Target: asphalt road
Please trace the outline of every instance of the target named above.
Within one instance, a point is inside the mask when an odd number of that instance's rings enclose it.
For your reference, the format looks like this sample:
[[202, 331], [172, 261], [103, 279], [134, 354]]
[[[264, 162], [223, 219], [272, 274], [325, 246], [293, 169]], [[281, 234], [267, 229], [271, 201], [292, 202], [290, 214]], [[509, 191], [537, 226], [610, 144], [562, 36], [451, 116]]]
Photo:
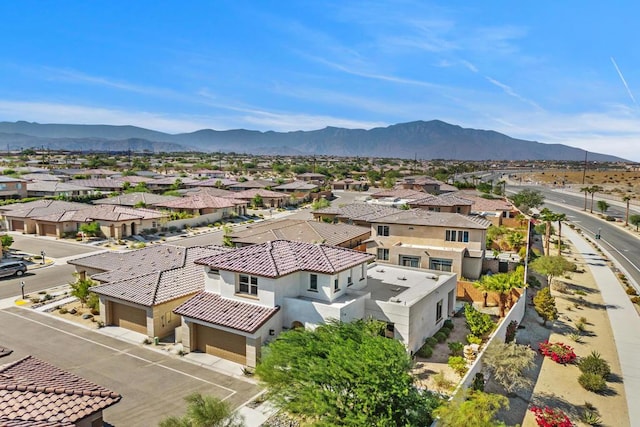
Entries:
[[25, 275], [18, 277], [15, 276], [6, 278], [0, 278], [0, 299], [15, 297], [21, 295], [21, 281], [25, 281], [25, 294], [33, 293], [69, 283], [74, 280], [72, 274], [75, 270], [71, 265], [64, 264], [50, 266], [28, 271]]
[[15, 249], [32, 254], [39, 254], [44, 249], [47, 257], [60, 258], [64, 258], [75, 255], [88, 254], [100, 249], [92, 246], [57, 240], [29, 235], [25, 235], [12, 233], [11, 236], [15, 239], [11, 249]]
[[253, 398], [259, 391], [256, 385], [244, 380], [227, 376], [182, 360], [178, 357], [145, 348], [137, 344], [130, 344], [63, 321], [26, 309], [15, 307], [0, 311], [0, 345], [14, 350], [11, 355], [2, 359], [2, 363], [8, 363], [28, 355], [32, 355], [123, 395], [122, 400], [104, 411], [104, 420], [117, 427], [142, 426], [156, 426], [161, 419], [171, 415], [181, 415], [185, 408], [184, 397], [193, 392], [199, 392], [225, 399], [235, 408]]
[[[615, 257], [618, 262], [624, 267], [636, 283], [640, 283], [640, 240], [635, 236], [613, 224], [597, 217], [587, 211], [583, 211], [584, 205], [584, 197], [555, 192], [543, 187], [532, 187], [542, 192], [545, 197], [545, 203], [552, 211], [566, 214], [569, 220], [584, 231], [587, 236], [594, 237], [600, 229], [601, 238], [598, 242]], [[620, 208], [616, 209], [617, 215], [624, 217], [624, 208], [620, 214]], [[590, 209], [590, 199], [588, 199], [587, 209]], [[520, 189], [524, 187], [516, 187]]]

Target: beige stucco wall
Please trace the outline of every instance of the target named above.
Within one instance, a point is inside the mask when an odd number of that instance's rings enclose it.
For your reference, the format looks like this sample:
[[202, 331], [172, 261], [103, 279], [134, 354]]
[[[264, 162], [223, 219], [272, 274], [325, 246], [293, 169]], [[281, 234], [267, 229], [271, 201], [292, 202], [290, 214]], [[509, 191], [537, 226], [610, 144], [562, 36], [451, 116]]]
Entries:
[[153, 320], [152, 318], [153, 325], [152, 330], [153, 336], [161, 338], [171, 334], [177, 328], [181, 325], [181, 317], [172, 311], [194, 295], [192, 294], [155, 306], [151, 308]]

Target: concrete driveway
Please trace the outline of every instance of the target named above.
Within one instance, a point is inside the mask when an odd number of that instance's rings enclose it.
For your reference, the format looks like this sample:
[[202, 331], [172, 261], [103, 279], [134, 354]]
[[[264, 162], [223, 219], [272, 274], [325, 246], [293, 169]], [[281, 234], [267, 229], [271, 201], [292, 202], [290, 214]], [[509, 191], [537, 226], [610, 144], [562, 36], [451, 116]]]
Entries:
[[252, 399], [259, 391], [258, 386], [244, 378], [227, 376], [182, 360], [178, 357], [146, 348], [142, 345], [126, 343], [27, 309], [15, 307], [0, 311], [0, 345], [14, 350], [11, 355], [2, 359], [1, 363], [7, 363], [30, 354], [119, 393], [123, 396], [121, 401], [104, 412], [104, 421], [115, 426], [151, 426], [170, 415], [181, 415], [185, 408], [184, 397], [194, 392], [212, 395], [227, 400], [234, 408]]

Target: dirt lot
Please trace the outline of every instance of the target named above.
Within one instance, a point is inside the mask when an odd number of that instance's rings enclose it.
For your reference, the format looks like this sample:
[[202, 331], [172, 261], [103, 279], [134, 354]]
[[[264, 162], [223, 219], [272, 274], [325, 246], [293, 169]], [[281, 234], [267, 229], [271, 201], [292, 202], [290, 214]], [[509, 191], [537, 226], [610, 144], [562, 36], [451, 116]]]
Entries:
[[628, 195], [633, 196], [640, 192], [640, 171], [607, 170], [609, 171], [587, 170], [586, 174], [581, 170], [546, 170], [538, 172], [521, 175], [523, 180], [549, 184], [581, 186], [584, 181], [584, 186], [588, 186], [596, 184], [601, 186], [605, 189], [604, 192], [623, 196]]

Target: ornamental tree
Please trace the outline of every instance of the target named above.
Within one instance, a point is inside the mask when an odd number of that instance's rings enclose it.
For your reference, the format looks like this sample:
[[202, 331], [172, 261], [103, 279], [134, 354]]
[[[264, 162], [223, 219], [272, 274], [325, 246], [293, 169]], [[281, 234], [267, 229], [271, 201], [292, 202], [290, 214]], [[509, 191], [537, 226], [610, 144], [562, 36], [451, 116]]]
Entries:
[[549, 287], [545, 287], [537, 293], [533, 300], [535, 309], [538, 314], [542, 317], [543, 321], [543, 326], [546, 326], [546, 322], [549, 320], [554, 320], [558, 318], [558, 314], [555, 302], [555, 298], [551, 295]]
[[383, 337], [385, 325], [381, 321], [359, 321], [351, 323], [334, 322], [320, 326], [313, 330], [298, 329], [285, 332], [268, 345], [256, 370], [256, 374], [266, 387], [269, 399], [278, 407], [311, 422], [323, 425], [377, 425], [382, 426], [429, 425], [432, 421], [431, 413], [440, 403], [439, 398], [427, 391], [421, 391], [414, 385], [414, 377], [410, 374], [411, 360], [401, 342]]
[[539, 190], [524, 189], [511, 197], [511, 200], [518, 209], [523, 212], [528, 212], [532, 208], [536, 208], [542, 206], [544, 202], [544, 196]]
[[434, 413], [438, 418], [438, 425], [445, 427], [466, 427], [470, 426], [479, 427], [498, 427], [505, 426], [504, 423], [495, 419], [497, 412], [502, 408], [509, 409], [509, 400], [503, 395], [486, 393], [479, 391], [474, 391], [466, 395], [463, 393], [453, 398], [452, 400], [438, 408]]
[[507, 343], [502, 343], [494, 341], [486, 350], [483, 359], [483, 363], [492, 374], [494, 379], [503, 386], [507, 394], [511, 395], [518, 389], [523, 389], [531, 385], [532, 381], [526, 376], [526, 372], [535, 366], [534, 361], [535, 352], [527, 346], [516, 344], [515, 342]]
[[550, 256], [546, 255], [537, 258], [529, 264], [532, 270], [540, 274], [547, 276], [547, 283], [551, 285], [553, 278], [561, 275], [569, 271], [575, 271], [576, 265], [562, 256]]

